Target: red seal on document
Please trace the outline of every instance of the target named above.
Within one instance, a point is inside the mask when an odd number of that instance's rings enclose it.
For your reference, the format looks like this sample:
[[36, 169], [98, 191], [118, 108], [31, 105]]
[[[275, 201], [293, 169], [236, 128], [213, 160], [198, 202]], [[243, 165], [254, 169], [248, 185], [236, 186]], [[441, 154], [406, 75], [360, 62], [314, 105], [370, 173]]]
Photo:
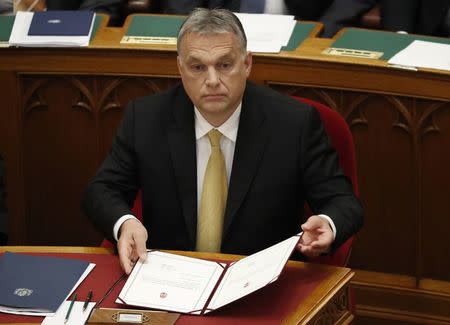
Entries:
[[163, 299], [167, 297], [167, 293], [165, 292], [161, 292], [160, 294], [160, 298]]

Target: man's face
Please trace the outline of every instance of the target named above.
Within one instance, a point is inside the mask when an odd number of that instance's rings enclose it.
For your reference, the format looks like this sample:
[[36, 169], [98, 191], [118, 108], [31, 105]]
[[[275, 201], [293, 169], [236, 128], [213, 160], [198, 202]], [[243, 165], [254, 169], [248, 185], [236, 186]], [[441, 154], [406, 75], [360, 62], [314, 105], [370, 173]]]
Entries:
[[203, 35], [191, 33], [184, 36], [177, 61], [184, 88], [192, 101], [206, 120], [214, 126], [218, 126], [225, 122], [233, 113], [241, 100], [245, 88], [246, 80], [250, 73], [252, 61], [251, 53], [243, 53], [237, 36], [232, 33], [224, 33], [209, 35]]

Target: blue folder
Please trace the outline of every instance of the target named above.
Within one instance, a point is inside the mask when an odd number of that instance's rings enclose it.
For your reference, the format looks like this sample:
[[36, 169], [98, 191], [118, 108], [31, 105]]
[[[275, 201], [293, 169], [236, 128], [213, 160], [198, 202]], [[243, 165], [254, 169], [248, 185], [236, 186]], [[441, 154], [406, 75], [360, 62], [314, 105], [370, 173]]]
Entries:
[[28, 33], [29, 36], [88, 36], [91, 28], [92, 21], [95, 13], [91, 11], [45, 11], [43, 12], [34, 12]]
[[37, 256], [6, 252], [0, 259], [0, 306], [5, 307], [19, 308], [24, 311], [47, 312], [54, 313], [65, 300], [89, 265], [89, 263], [81, 260], [41, 256]]

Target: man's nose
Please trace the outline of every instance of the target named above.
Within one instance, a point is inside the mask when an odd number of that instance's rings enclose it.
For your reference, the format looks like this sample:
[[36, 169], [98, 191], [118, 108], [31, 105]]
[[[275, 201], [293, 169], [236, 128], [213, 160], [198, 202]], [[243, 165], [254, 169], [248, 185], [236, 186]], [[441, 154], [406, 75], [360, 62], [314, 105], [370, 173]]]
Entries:
[[214, 67], [209, 67], [207, 71], [206, 81], [205, 79], [205, 81], [207, 86], [212, 87], [214, 87], [218, 85], [220, 81], [219, 75]]

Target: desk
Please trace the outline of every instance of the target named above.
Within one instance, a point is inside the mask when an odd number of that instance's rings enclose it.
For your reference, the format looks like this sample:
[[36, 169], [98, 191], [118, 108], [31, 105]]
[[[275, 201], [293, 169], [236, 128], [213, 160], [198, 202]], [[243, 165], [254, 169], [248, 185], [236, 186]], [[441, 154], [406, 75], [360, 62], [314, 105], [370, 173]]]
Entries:
[[[289, 261], [287, 266], [279, 280], [260, 290], [231, 304], [226, 306], [207, 316], [196, 316], [182, 315], [176, 325], [194, 324], [250, 324], [349, 324], [353, 318], [348, 307], [348, 292], [347, 287], [353, 273], [350, 269], [325, 266]], [[2, 246], [0, 251], [23, 252], [37, 254], [45, 254], [83, 259], [97, 264], [92, 272], [76, 291], [79, 297], [85, 297], [90, 289], [94, 289], [94, 301], [97, 301], [122, 274], [117, 256], [112, 255], [110, 250], [102, 248], [72, 247], [15, 247]], [[0, 323], [19, 323], [34, 324], [42, 322], [42, 318], [0, 314]], [[242, 256], [191, 252], [173, 252], [193, 257], [228, 261], [238, 259]], [[123, 281], [103, 303], [102, 307], [123, 307], [113, 303], [124, 283]]]

